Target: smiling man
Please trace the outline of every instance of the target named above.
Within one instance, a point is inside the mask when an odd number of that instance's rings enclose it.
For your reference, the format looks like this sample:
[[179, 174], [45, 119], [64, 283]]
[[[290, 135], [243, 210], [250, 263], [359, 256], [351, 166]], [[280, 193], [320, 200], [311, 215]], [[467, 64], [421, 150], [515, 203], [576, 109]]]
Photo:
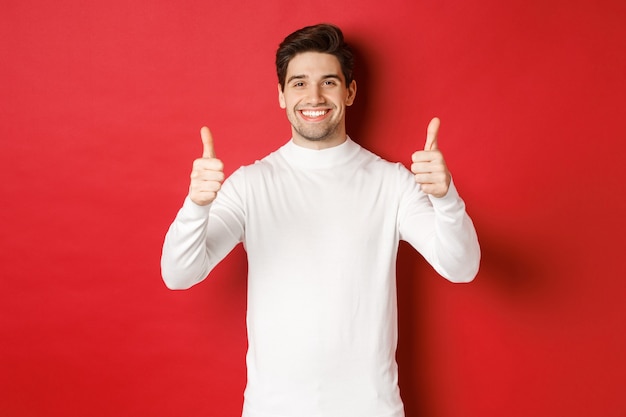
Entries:
[[193, 163], [189, 193], [165, 238], [161, 263], [163, 279], [170, 289], [186, 289], [205, 279], [214, 267], [239, 243], [244, 243], [248, 259], [248, 325], [247, 384], [244, 395], [243, 417], [404, 417], [395, 358], [397, 341], [396, 258], [400, 239], [409, 242], [444, 277], [453, 282], [470, 282], [478, 272], [480, 253], [477, 236], [436, 142], [440, 120], [434, 118], [428, 126], [424, 149], [414, 152], [410, 172], [402, 164], [388, 162], [359, 146], [347, 134], [345, 124], [346, 110], [356, 100], [356, 83], [352, 78], [353, 56], [338, 27], [324, 24], [303, 28], [286, 37], [277, 50], [278, 99], [292, 127], [292, 137], [284, 146], [252, 165], [241, 167], [225, 180], [222, 162], [216, 158], [210, 129], [202, 127], [203, 156]]

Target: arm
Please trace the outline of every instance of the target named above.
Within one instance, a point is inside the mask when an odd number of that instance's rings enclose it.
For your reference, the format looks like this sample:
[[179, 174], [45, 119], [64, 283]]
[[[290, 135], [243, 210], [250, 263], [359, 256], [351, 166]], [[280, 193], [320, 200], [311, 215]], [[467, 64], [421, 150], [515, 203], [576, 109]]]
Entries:
[[242, 240], [243, 232], [243, 223], [242, 216], [238, 215], [239, 210], [230, 210], [222, 201], [228, 200], [227, 195], [231, 185], [226, 181], [218, 199], [209, 205], [201, 206], [193, 202], [190, 197], [186, 198], [174, 221], [171, 225], [166, 235], [162, 251], [161, 264], [162, 277], [167, 287], [171, 289], [186, 289], [202, 281], [219, 262]]
[[480, 249], [475, 229], [471, 220], [465, 210], [465, 205], [454, 185], [442, 154], [439, 150], [437, 138], [440, 123], [438, 118], [434, 118], [428, 126], [426, 143], [423, 151], [415, 152], [412, 157], [413, 163], [411, 167], [417, 187], [413, 184], [413, 190], [408, 191], [405, 215], [401, 224], [401, 237], [411, 243], [441, 275], [453, 282], [470, 282], [478, 272], [480, 260]]
[[480, 261], [480, 249], [476, 232], [472, 222], [465, 210], [465, 204], [459, 195], [452, 180], [446, 195], [440, 198], [427, 195], [414, 186], [407, 192], [406, 204], [400, 219], [400, 237], [411, 244], [415, 249], [419, 251], [438, 273], [450, 281], [459, 283], [472, 281], [478, 272]]
[[[204, 149], [202, 157], [194, 161], [189, 194], [166, 235], [163, 247], [161, 262], [162, 278], [169, 289], [186, 289], [203, 280], [218, 262], [225, 257], [243, 237], [243, 216], [240, 201], [229, 182], [222, 184], [224, 177], [222, 162], [216, 158], [213, 146], [213, 139], [208, 128], [202, 127], [201, 134]], [[217, 198], [219, 190], [220, 198]]]

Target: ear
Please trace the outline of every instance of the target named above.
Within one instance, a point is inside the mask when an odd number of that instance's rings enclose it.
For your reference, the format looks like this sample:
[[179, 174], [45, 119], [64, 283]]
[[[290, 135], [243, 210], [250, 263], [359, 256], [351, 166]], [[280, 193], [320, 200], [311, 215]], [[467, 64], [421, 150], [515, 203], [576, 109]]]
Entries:
[[277, 86], [278, 88], [278, 96], [279, 104], [281, 109], [285, 109], [286, 107], [286, 105], [283, 91], [279, 82]]
[[346, 104], [347, 106], [351, 106], [354, 102], [356, 95], [357, 89], [357, 85], [355, 80], [352, 80], [352, 81], [348, 87], [348, 94], [346, 98]]

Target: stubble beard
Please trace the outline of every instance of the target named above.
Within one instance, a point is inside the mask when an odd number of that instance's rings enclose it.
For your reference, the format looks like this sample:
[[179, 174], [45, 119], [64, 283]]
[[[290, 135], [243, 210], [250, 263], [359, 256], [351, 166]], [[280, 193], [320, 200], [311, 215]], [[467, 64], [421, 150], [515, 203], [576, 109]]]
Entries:
[[326, 140], [335, 136], [340, 129], [340, 122], [335, 120], [331, 120], [323, 123], [308, 125], [297, 117], [297, 110], [294, 110], [294, 113], [288, 115], [292, 127], [298, 135], [307, 140], [317, 142]]

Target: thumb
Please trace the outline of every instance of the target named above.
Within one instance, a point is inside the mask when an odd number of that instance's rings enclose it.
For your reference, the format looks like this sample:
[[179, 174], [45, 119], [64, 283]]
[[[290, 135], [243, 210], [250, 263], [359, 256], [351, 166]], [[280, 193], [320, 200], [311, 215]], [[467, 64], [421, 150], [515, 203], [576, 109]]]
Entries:
[[203, 126], [200, 131], [202, 143], [203, 143], [203, 151], [202, 158], [215, 158], [216, 156], [214, 149], [213, 138], [211, 133], [208, 127]]
[[434, 117], [430, 122], [427, 129], [427, 135], [424, 150], [428, 151], [433, 150], [437, 150], [438, 148], [437, 138], [440, 125], [440, 118]]

